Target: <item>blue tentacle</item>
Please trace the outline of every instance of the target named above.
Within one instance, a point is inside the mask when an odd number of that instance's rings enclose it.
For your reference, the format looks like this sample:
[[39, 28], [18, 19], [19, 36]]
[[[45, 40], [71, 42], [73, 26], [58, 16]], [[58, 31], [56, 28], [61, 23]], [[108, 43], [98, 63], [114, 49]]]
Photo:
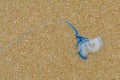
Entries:
[[[89, 39], [86, 37], [82, 37], [84, 36], [79, 35], [78, 31], [75, 27], [74, 25], [67, 21], [65, 23], [68, 25], [74, 30], [75, 34], [75, 35], [78, 40], [77, 44], [78, 48], [80, 47], [82, 43], [83, 43], [87, 40]], [[84, 60], [88, 59], [87, 58], [87, 56], [84, 56], [84, 54], [82, 50], [82, 46], [78, 51], [79, 56]]]
[[74, 30], [76, 38], [79, 34], [78, 31], [75, 27], [74, 25], [67, 21], [65, 22]]
[[78, 43], [77, 44], [81, 42], [85, 39], [89, 39], [85, 37], [84, 37], [80, 35], [79, 35], [78, 31], [75, 27], [74, 25], [67, 21], [65, 23], [67, 24], [74, 30], [76, 38], [78, 39]]

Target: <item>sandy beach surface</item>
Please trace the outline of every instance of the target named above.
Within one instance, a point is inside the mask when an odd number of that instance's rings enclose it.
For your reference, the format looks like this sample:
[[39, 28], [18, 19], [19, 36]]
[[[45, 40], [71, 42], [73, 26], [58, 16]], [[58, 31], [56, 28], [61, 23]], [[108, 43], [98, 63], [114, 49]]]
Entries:
[[[0, 80], [120, 80], [120, 0], [0, 0]], [[95, 38], [93, 37], [100, 36], [103, 40], [103, 46], [101, 50], [94, 54], [88, 55], [88, 59], [85, 61], [81, 59], [77, 52], [76, 42], [77, 42], [76, 38], [74, 33], [70, 27], [66, 25], [58, 23], [60, 20], [69, 21], [75, 25], [81, 35], [86, 36], [90, 38]]]

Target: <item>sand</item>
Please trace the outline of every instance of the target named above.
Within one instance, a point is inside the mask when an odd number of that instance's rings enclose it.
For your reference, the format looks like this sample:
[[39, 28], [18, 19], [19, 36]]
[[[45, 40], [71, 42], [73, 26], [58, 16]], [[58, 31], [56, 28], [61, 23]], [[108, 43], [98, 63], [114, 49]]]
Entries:
[[[120, 0], [0, 0], [0, 80], [120, 80]], [[92, 38], [97, 36], [101, 36], [104, 42], [102, 49], [96, 53], [88, 55], [88, 59], [85, 61], [81, 59], [77, 52], [76, 42], [77, 42], [74, 32], [67, 25], [55, 23], [61, 20], [69, 21], [75, 25], [78, 30], [80, 34]]]

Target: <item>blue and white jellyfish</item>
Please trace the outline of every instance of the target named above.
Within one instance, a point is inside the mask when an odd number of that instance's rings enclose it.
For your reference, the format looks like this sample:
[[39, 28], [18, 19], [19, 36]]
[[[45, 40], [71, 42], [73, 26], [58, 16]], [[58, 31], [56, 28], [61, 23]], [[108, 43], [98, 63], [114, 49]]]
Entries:
[[99, 37], [93, 38], [95, 39], [90, 39], [86, 37], [79, 35], [78, 31], [75, 27], [74, 25], [67, 21], [64, 23], [68, 25], [74, 30], [75, 34], [75, 36], [78, 40], [77, 45], [78, 49], [78, 53], [83, 60], [86, 60], [89, 53], [94, 53], [98, 51], [98, 49], [99, 51], [103, 43], [102, 39]]

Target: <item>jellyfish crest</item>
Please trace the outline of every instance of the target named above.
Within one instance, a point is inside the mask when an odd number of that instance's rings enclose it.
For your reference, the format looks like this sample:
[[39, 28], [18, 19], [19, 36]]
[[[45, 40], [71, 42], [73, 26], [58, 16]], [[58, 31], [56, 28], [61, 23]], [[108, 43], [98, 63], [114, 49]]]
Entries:
[[94, 53], [98, 51], [99, 49], [100, 51], [100, 49], [103, 44], [103, 42], [101, 38], [99, 37], [97, 37], [87, 42], [87, 47], [89, 52]]

